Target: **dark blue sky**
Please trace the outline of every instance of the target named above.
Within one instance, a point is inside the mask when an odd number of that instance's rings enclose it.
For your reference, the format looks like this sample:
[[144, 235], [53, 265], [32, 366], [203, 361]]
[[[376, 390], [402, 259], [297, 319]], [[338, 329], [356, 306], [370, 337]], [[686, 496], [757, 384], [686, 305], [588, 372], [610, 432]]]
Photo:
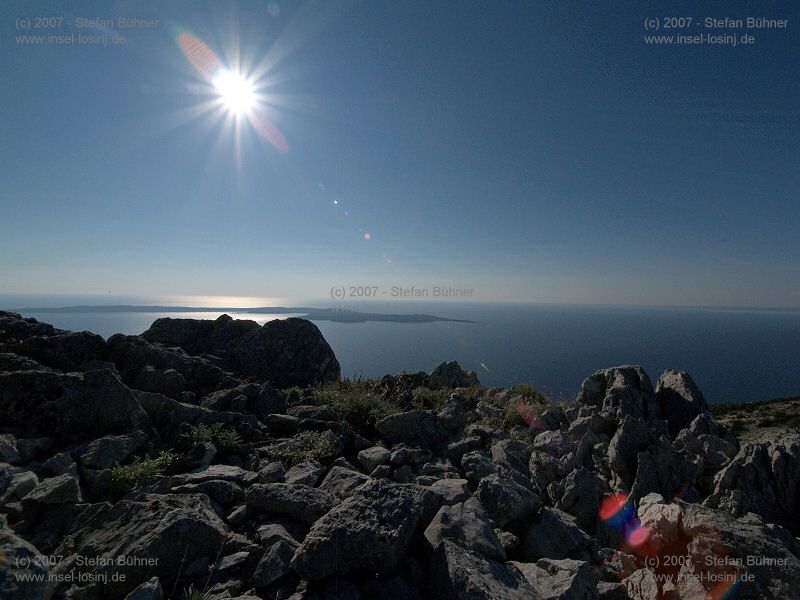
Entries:
[[[300, 301], [326, 298], [333, 285], [415, 286], [446, 285], [474, 288], [476, 299], [627, 304], [800, 306], [800, 143], [799, 116], [800, 8], [790, 3], [668, 3], [518, 2], [224, 2], [5, 2], [2, 9], [0, 188], [0, 292], [258, 296]], [[208, 86], [182, 54], [173, 37], [174, 27], [188, 28], [233, 68], [237, 46], [245, 66], [267, 61], [266, 112], [288, 141], [289, 152], [281, 152], [245, 124], [238, 147], [232, 131], [210, 113], [189, 119], [193, 107], [209, 100]], [[788, 29], [751, 31], [753, 46], [651, 46], [644, 43], [646, 17], [693, 16], [692, 34], [721, 33], [696, 24], [708, 16], [788, 18]], [[160, 19], [158, 28], [126, 31], [127, 44], [113, 46], [24, 43], [16, 36], [50, 31], [15, 31], [17, 17], [62, 16], [71, 26], [56, 33], [71, 34], [79, 17]]]

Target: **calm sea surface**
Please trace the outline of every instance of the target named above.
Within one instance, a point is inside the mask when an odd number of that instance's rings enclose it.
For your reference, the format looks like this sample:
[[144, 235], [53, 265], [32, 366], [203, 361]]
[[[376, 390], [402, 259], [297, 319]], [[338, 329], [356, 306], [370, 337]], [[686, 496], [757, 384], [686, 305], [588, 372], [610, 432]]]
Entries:
[[[655, 384], [660, 372], [669, 367], [690, 371], [710, 402], [761, 400], [800, 394], [800, 311], [776, 311], [533, 305], [472, 305], [444, 303], [436, 305], [385, 306], [364, 304], [353, 309], [376, 312], [424, 312], [450, 318], [467, 319], [474, 323], [435, 322], [431, 323], [339, 323], [320, 321], [316, 323], [334, 350], [346, 376], [375, 376], [402, 371], [429, 370], [443, 361], [456, 360], [466, 369], [474, 369], [483, 383], [500, 387], [525, 382], [555, 396], [573, 398], [583, 378], [600, 368], [629, 363], [642, 364]], [[220, 313], [29, 313], [25, 314], [66, 329], [93, 331], [107, 337], [117, 332], [140, 334], [158, 317], [216, 318]], [[235, 318], [249, 318], [261, 322], [289, 315], [235, 314]], [[0, 296], [1, 306], [34, 306], [42, 304], [14, 304]]]

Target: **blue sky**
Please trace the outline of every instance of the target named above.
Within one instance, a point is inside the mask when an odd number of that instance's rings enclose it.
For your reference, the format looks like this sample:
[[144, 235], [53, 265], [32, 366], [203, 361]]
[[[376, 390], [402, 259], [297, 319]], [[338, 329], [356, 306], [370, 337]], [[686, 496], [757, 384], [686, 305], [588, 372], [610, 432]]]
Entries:
[[[327, 298], [331, 286], [455, 286], [475, 289], [475, 299], [500, 301], [735, 306], [800, 306], [800, 249], [799, 10], [796, 6], [672, 3], [667, 15], [663, 3], [517, 2], [252, 2], [4, 2], [0, 94], [3, 136], [0, 140], [0, 293], [262, 296], [298, 303]], [[184, 118], [208, 97], [207, 86], [175, 44], [174, 27], [188, 28], [232, 67], [238, 47], [242, 63], [270, 62], [267, 113], [290, 144], [283, 153], [245, 125], [237, 153], [234, 137], [216, 117]], [[643, 41], [645, 17], [690, 15], [789, 18], [788, 30], [751, 32], [758, 38], [752, 47], [648, 46]], [[15, 29], [17, 17], [60, 16], [74, 24], [79, 17], [159, 19], [159, 28], [123, 32], [128, 43], [109, 47], [19, 43]]]

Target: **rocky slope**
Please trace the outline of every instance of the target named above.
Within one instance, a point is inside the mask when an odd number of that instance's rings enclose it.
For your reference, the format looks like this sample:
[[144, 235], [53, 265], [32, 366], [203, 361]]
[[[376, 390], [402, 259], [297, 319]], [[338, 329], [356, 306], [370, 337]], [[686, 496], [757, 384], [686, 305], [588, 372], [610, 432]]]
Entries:
[[142, 336], [100, 336], [64, 331], [12, 313], [0, 313], [0, 597], [17, 599], [353, 599], [654, 599], [749, 598], [800, 598], [800, 435], [786, 431], [745, 445], [716, 421], [690, 376], [677, 370], [662, 373], [655, 387], [641, 367], [623, 366], [598, 371], [585, 380], [574, 402], [554, 404], [527, 386], [505, 390], [485, 388], [455, 363], [444, 363], [429, 373], [404, 373], [373, 381], [339, 381], [339, 363], [315, 326], [298, 318], [259, 325], [223, 317], [215, 321], [160, 319]]

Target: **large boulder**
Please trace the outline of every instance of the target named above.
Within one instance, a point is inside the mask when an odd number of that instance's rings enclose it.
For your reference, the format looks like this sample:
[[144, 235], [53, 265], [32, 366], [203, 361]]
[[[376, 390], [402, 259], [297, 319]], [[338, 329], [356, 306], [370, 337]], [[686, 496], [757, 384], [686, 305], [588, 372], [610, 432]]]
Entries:
[[556, 560], [548, 559], [541, 559], [535, 563], [524, 563], [512, 562], [511, 564], [519, 570], [536, 590], [538, 594], [535, 598], [543, 600], [595, 600], [597, 596], [597, 584], [600, 574], [598, 569], [588, 562], [569, 559]]
[[0, 373], [0, 422], [7, 426], [15, 427], [29, 436], [48, 436], [63, 441], [71, 441], [96, 438], [109, 433], [125, 433], [140, 429], [151, 430], [149, 419], [138, 403], [132, 391], [121, 382], [119, 376], [111, 370], [104, 369], [83, 373], [60, 374], [55, 372], [25, 371]]
[[480, 384], [475, 371], [464, 371], [456, 361], [442, 363], [432, 370], [429, 376], [429, 382], [431, 389], [441, 389], [465, 387], [469, 387]]
[[593, 375], [583, 381], [577, 399], [577, 403], [598, 407], [605, 411], [617, 413], [618, 417], [629, 416], [642, 419], [649, 422], [661, 419], [661, 413], [658, 406], [652, 384], [648, 376], [641, 366], [626, 365], [596, 371]]
[[506, 558], [506, 553], [491, 525], [488, 516], [476, 498], [471, 498], [464, 502], [442, 507], [428, 526], [424, 534], [433, 549], [437, 549], [444, 539], [448, 539], [470, 550], [481, 553], [485, 556], [503, 562]]
[[750, 512], [760, 515], [767, 521], [785, 526], [795, 535], [800, 535], [800, 504], [797, 499], [800, 492], [800, 436], [792, 435], [778, 440], [746, 444], [726, 467], [716, 475], [713, 494], [706, 501], [706, 505], [725, 510], [738, 517]]
[[325, 491], [307, 486], [281, 483], [254, 484], [247, 490], [246, 501], [248, 506], [258, 511], [269, 514], [282, 514], [311, 523], [315, 521], [332, 509], [335, 504], [335, 497]]
[[[648, 528], [651, 547], [662, 548], [661, 555], [681, 556], [685, 569], [684, 575], [691, 574], [691, 578], [683, 578], [683, 585], [695, 589], [700, 582], [708, 589], [718, 584], [718, 588], [738, 582], [736, 597], [747, 598], [796, 598], [800, 583], [800, 560], [797, 555], [797, 540], [783, 527], [766, 525], [753, 515], [743, 518], [735, 518], [730, 514], [700, 505], [678, 501], [668, 504], [656, 494], [643, 498], [638, 510], [638, 516], [643, 525]], [[675, 567], [665, 561], [649, 563], [656, 571], [635, 572], [624, 581], [632, 598], [661, 597], [655, 594], [653, 584], [657, 580], [679, 583]]]
[[35, 547], [15, 534], [0, 523], [0, 597], [17, 600], [44, 600], [48, 597], [46, 590], [48, 583], [48, 563]]
[[579, 560], [587, 560], [591, 558], [594, 540], [577, 526], [572, 516], [557, 509], [545, 507], [541, 513], [527, 522], [520, 549], [523, 557], [528, 561], [536, 561], [542, 558], [546, 558], [558, 560], [568, 558]]
[[406, 412], [390, 415], [376, 422], [376, 428], [383, 438], [392, 443], [404, 443], [428, 448], [432, 448], [445, 440], [448, 436], [448, 432], [436, 413], [430, 410], [415, 410]]
[[[105, 597], [122, 598], [140, 584], [156, 576], [162, 581], [172, 583], [178, 575], [182, 565], [198, 562], [210, 564], [218, 554], [227, 534], [225, 526], [212, 508], [208, 498], [202, 494], [193, 495], [189, 494], [168, 495], [147, 494], [131, 499], [125, 499], [112, 506], [107, 505], [63, 541], [62, 545], [54, 554], [63, 555], [64, 559], [54, 570], [55, 575], [67, 575], [73, 568], [88, 576], [92, 574], [94, 581], [83, 586], [83, 597], [99, 597]], [[63, 593], [67, 583], [60, 583], [56, 589], [56, 597]], [[94, 557], [101, 559], [92, 564], [78, 564]]]
[[685, 372], [668, 369], [660, 376], [656, 388], [656, 398], [660, 411], [661, 417], [667, 421], [669, 434], [673, 438], [683, 429], [688, 427], [695, 418], [701, 414], [709, 412], [709, 408], [701, 392], [689, 374]]
[[539, 597], [536, 590], [519, 571], [512, 566], [491, 559], [466, 549], [446, 539], [438, 547], [433, 560], [431, 579], [431, 597], [440, 600], [477, 600], [481, 599], [504, 600], [531, 600]]
[[525, 518], [539, 511], [543, 504], [540, 498], [530, 489], [518, 483], [511, 478], [501, 474], [493, 474], [481, 479], [475, 494], [490, 515], [501, 527], [511, 522]]
[[29, 357], [46, 366], [66, 372], [90, 369], [93, 362], [105, 360], [107, 349], [105, 340], [99, 335], [85, 331], [83, 332], [63, 332], [48, 336], [30, 337], [14, 348], [16, 352]]
[[226, 373], [217, 365], [206, 359], [190, 355], [180, 348], [165, 348], [149, 342], [141, 337], [116, 334], [108, 339], [108, 360], [113, 362], [125, 383], [134, 388], [143, 381], [140, 377], [144, 371], [145, 382], [149, 376], [146, 372], [150, 369], [165, 372], [172, 369], [180, 374], [189, 390], [200, 396], [215, 390], [226, 379]]
[[267, 381], [279, 388], [295, 386], [311, 386], [338, 379], [340, 375], [340, 367], [332, 350], [316, 326], [309, 321], [297, 318], [270, 321], [261, 326], [253, 321], [233, 319], [226, 314], [213, 321], [162, 318], [155, 321], [141, 337], [151, 342], [166, 346], [177, 346], [194, 355], [209, 354], [220, 358], [224, 367], [244, 376], [250, 376]]
[[344, 501], [315, 522], [292, 560], [292, 567], [302, 578], [316, 580], [336, 574], [344, 574], [363, 569], [386, 574], [396, 571], [411, 541], [413, 535], [432, 518], [440, 503], [438, 496], [422, 487], [413, 485], [395, 484], [379, 479], [366, 483]]

